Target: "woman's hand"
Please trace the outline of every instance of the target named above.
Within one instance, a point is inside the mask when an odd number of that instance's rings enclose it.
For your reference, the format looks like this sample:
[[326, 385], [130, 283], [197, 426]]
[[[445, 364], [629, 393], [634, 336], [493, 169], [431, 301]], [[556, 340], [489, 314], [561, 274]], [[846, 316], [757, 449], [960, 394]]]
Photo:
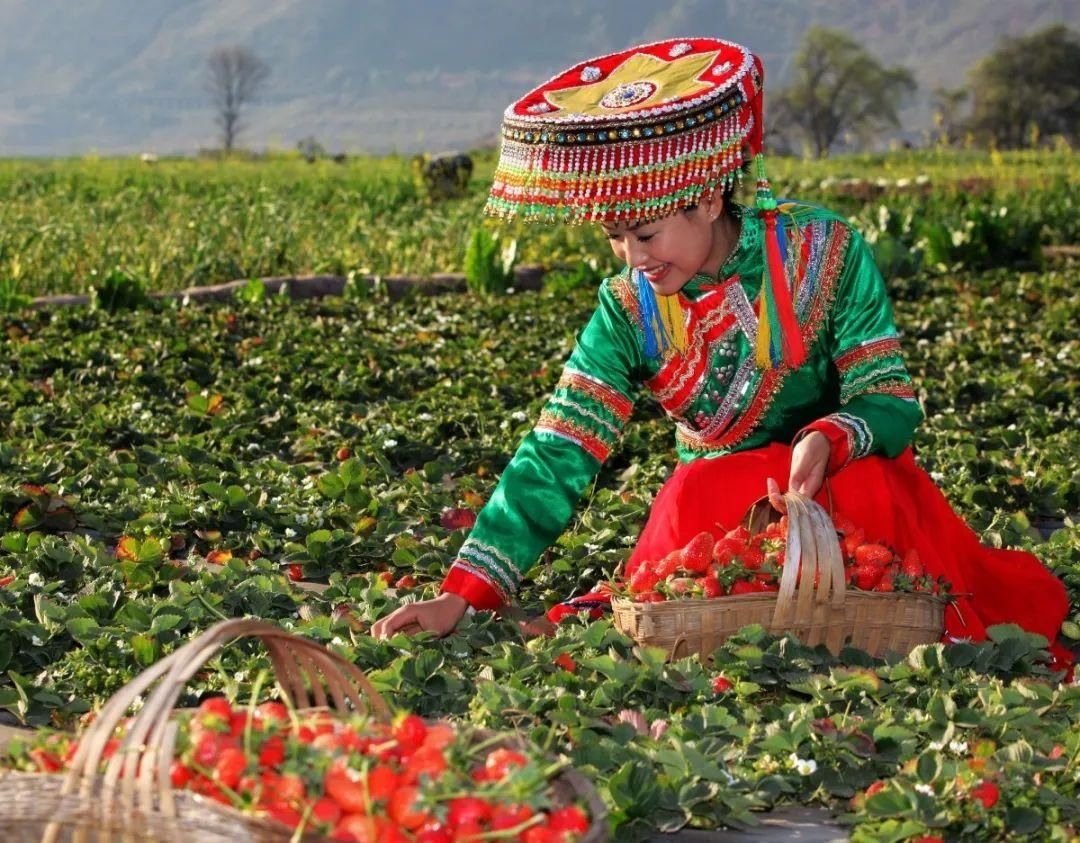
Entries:
[[788, 489], [812, 498], [817, 494], [823, 484], [831, 452], [829, 441], [823, 434], [817, 431], [812, 431], [793, 446]]
[[452, 631], [465, 613], [469, 603], [461, 596], [450, 593], [444, 593], [433, 599], [407, 604], [375, 623], [370, 633], [377, 639], [387, 639], [399, 631], [408, 633], [417, 631], [406, 629], [414, 625], [425, 631], [433, 631], [441, 638]]

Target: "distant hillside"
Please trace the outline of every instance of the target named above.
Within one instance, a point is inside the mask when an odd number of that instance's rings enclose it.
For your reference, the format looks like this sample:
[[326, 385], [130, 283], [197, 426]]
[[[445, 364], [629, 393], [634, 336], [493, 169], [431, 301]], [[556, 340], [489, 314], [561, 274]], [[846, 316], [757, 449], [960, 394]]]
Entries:
[[847, 28], [885, 62], [906, 64], [918, 78], [921, 99], [905, 113], [906, 136], [915, 139], [930, 125], [926, 99], [934, 86], [962, 84], [964, 71], [1003, 35], [1018, 35], [1060, 20], [1080, 27], [1080, 4], [1069, 0], [1018, 0], [1008, 3], [973, 0], [799, 0], [774, 0], [769, 4], [711, 0], [602, 0], [551, 0], [541, 3], [501, 0], [78, 0], [0, 0], [0, 155], [156, 152], [187, 152], [216, 144], [216, 133], [203, 82], [207, 52], [217, 44], [248, 44], [272, 67], [261, 102], [251, 110], [241, 142], [252, 147], [291, 147], [302, 137], [314, 135], [330, 150], [373, 151], [457, 148], [494, 138], [504, 104], [539, 80], [588, 55], [613, 51], [638, 41], [705, 33], [741, 41], [762, 55], [771, 84], [783, 79], [804, 28], [813, 23]]

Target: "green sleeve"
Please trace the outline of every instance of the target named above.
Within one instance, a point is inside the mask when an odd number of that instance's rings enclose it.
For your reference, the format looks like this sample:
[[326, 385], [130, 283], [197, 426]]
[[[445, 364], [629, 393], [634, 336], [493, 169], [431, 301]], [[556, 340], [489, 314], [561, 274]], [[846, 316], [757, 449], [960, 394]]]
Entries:
[[534, 427], [518, 448], [453, 564], [442, 590], [461, 594], [476, 608], [492, 608], [509, 601], [522, 579], [547, 547], [567, 528], [576, 504], [615, 445], [631, 413], [640, 369], [640, 346], [634, 330], [606, 284], [601, 287], [599, 305], [580, 335], [559, 381]]
[[860, 235], [852, 232], [827, 335], [830, 355], [839, 375], [841, 409], [808, 427], [826, 432], [834, 449], [829, 472], [835, 471], [851, 460], [871, 454], [897, 457], [910, 443], [915, 429], [923, 416], [904, 362], [886, 286], [869, 249]]

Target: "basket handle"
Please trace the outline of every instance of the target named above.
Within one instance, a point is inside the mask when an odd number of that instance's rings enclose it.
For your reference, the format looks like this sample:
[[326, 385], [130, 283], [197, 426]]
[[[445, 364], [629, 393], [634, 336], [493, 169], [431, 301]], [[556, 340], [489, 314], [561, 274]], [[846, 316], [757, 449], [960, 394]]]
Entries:
[[[176, 728], [170, 717], [188, 680], [225, 646], [243, 638], [258, 638], [268, 650], [274, 675], [295, 708], [331, 705], [343, 711], [350, 702], [357, 711], [366, 711], [383, 723], [393, 718], [389, 706], [358, 667], [322, 645], [286, 631], [276, 625], [253, 619], [233, 619], [217, 624], [150, 667], [112, 696], [83, 736], [60, 793], [67, 794], [78, 789], [81, 796], [89, 799], [96, 783], [101, 782], [101, 804], [106, 814], [118, 809], [130, 813], [137, 806], [145, 812], [158, 811], [167, 816], [176, 816], [169, 771], [172, 762]], [[104, 750], [128, 710], [154, 683], [158, 683], [130, 723], [121, 745], [109, 761], [103, 776], [98, 773]], [[59, 827], [50, 827], [43, 838], [44, 843], [55, 840]]]
[[788, 492], [783, 496], [787, 505], [788, 527], [784, 566], [772, 622], [774, 629], [811, 622], [816, 606], [829, 601], [836, 607], [844, 605], [846, 589], [843, 562], [835, 529], [829, 516], [822, 507], [810, 498], [795, 492]]

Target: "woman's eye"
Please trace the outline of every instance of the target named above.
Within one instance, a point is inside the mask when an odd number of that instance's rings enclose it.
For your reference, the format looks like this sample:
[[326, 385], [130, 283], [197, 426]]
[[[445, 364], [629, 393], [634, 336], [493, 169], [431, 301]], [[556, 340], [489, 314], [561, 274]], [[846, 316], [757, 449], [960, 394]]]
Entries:
[[641, 242], [647, 242], [652, 239], [655, 235], [649, 234], [651, 235], [638, 236], [638, 240]]

